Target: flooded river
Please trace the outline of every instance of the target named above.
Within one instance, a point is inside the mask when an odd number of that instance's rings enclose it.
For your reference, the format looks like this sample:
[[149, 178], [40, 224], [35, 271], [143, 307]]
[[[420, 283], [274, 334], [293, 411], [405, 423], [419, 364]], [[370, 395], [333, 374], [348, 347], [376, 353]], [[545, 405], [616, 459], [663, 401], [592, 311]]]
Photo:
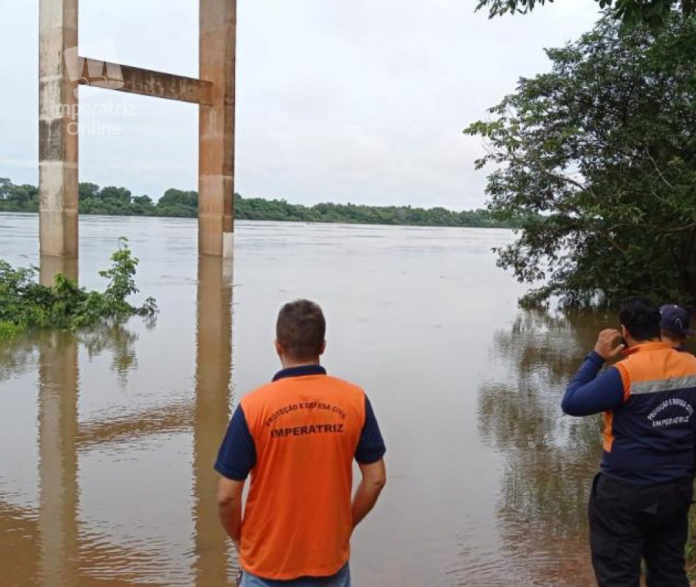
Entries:
[[[586, 587], [591, 584], [584, 513], [589, 482], [600, 458], [599, 422], [593, 419], [575, 421], [561, 416], [559, 402], [564, 386], [607, 319], [597, 316], [532, 313], [519, 310], [515, 302], [523, 289], [496, 265], [491, 248], [512, 241], [512, 233], [501, 230], [371, 227], [238, 222], [234, 263], [196, 257], [196, 223], [191, 220], [82, 217], [80, 279], [86, 287], [104, 287], [96, 271], [107, 267], [119, 236], [126, 236], [141, 264], [137, 281], [143, 296], [156, 296], [161, 311], [155, 324], [136, 318], [123, 325], [78, 334], [42, 333], [0, 344], [0, 584], [4, 587], [180, 586], [221, 587], [228, 585], [236, 560], [218, 524], [213, 460], [233, 407], [248, 390], [269, 380], [278, 367], [272, 346], [276, 313], [284, 301], [307, 296], [323, 305], [328, 323], [326, 365], [329, 372], [361, 384], [370, 395], [388, 445], [389, 484], [376, 511], [356, 533], [353, 543], [353, 583], [359, 587], [484, 586]], [[0, 214], [0, 256], [14, 264], [38, 264], [37, 216]]]

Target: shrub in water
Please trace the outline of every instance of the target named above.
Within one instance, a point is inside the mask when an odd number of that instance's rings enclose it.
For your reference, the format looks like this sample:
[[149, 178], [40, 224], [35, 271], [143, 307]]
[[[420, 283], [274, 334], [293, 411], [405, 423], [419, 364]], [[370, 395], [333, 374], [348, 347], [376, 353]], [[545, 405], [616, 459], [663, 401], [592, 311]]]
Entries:
[[132, 306], [127, 298], [138, 291], [134, 280], [139, 260], [132, 255], [126, 238], [120, 238], [118, 250], [111, 256], [112, 266], [99, 274], [110, 282], [104, 292], [89, 291], [78, 286], [76, 282], [60, 274], [56, 278], [53, 286], [43, 286], [36, 281], [37, 270], [33, 267], [15, 269], [7, 262], [0, 260], [0, 339], [12, 337], [24, 330], [34, 328], [46, 328], [69, 330], [96, 325], [111, 320], [122, 320], [134, 315], [152, 316], [158, 311], [154, 298], [147, 298], [142, 306]]

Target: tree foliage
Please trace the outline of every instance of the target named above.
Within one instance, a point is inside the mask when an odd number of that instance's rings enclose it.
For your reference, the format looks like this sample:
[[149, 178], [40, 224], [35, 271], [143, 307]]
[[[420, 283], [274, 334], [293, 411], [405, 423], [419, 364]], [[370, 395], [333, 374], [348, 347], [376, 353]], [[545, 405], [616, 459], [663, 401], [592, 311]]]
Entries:
[[[666, 25], [672, 15], [679, 12], [688, 17], [696, 13], [696, 0], [595, 0], [600, 8], [608, 10], [611, 17], [630, 27], [647, 26], [654, 30], [661, 28]], [[526, 14], [534, 10], [537, 5], [544, 6], [547, 1], [552, 4], [553, 0], [478, 0], [476, 11], [487, 9], [491, 18], [508, 14]]]
[[505, 227], [515, 225], [512, 221], [501, 222], [493, 218], [487, 210], [477, 210], [457, 212], [440, 207], [428, 209], [409, 206], [394, 206], [384, 207], [350, 204], [321, 203], [310, 207], [306, 206], [291, 204], [284, 200], [267, 200], [259, 198], [247, 199], [235, 196], [235, 214], [238, 219], [254, 220], [360, 224], [462, 227]]
[[13, 185], [9, 179], [0, 177], [0, 210], [11, 212], [32, 212], [37, 210], [39, 201], [38, 190], [35, 186], [27, 185]]
[[194, 191], [183, 191], [175, 189], [168, 189], [158, 202], [156, 207], [158, 212], [165, 216], [186, 217], [196, 217], [198, 213], [198, 194]]
[[[498, 221], [486, 210], [476, 210], [456, 212], [440, 207], [429, 209], [407, 206], [395, 206], [383, 207], [349, 204], [322, 203], [312, 206], [292, 204], [283, 199], [244, 198], [236, 193], [235, 198], [235, 217], [242, 220], [289, 221], [309, 222], [462, 227], [510, 227], [519, 225], [516, 220]], [[147, 196], [134, 196], [125, 188], [108, 187], [102, 188], [92, 183], [81, 183], [79, 189], [79, 210], [81, 214], [154, 216], [194, 218], [198, 215], [198, 192], [170, 189], [155, 203]], [[0, 211], [17, 212], [37, 212], [39, 203], [37, 188], [28, 185], [20, 186], [13, 185], [9, 179], [0, 179]]]
[[525, 217], [520, 238], [512, 245], [499, 251], [499, 265], [512, 269], [521, 282], [542, 284], [522, 299], [526, 304], [543, 304], [556, 294], [565, 305], [613, 303], [629, 293], [652, 294], [669, 301], [696, 305], [696, 66], [696, 19], [676, 16], [657, 34], [641, 28], [625, 32], [612, 18], [604, 17], [591, 32], [564, 48], [546, 51], [553, 64], [551, 73], [520, 80], [516, 91], [490, 110], [491, 120], [473, 123], [465, 132], [485, 138], [489, 152], [477, 162], [478, 169], [490, 164], [495, 168], [488, 178], [489, 208], [497, 218]]
[[127, 299], [138, 291], [134, 280], [139, 260], [133, 256], [126, 239], [121, 239], [119, 248], [112, 256], [112, 266], [99, 274], [109, 281], [104, 292], [88, 291], [60, 273], [56, 278], [53, 286], [43, 286], [36, 281], [36, 268], [13, 268], [7, 261], [0, 260], [0, 339], [11, 337], [26, 329], [39, 328], [49, 328], [63, 330], [71, 330], [100, 324], [110, 320], [122, 320], [133, 315], [152, 316], [157, 312], [155, 299], [149, 297], [142, 306], [132, 306]]

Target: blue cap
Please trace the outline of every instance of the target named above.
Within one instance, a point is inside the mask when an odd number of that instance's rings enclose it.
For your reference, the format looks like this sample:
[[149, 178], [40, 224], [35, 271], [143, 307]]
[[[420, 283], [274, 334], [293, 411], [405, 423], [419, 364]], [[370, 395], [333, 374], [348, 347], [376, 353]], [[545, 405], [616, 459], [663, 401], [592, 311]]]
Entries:
[[690, 328], [690, 322], [691, 316], [688, 310], [677, 305], [670, 304], [660, 307], [661, 318], [661, 322], [660, 326], [662, 330], [679, 335], [684, 337], [689, 336], [696, 336], [696, 332]]

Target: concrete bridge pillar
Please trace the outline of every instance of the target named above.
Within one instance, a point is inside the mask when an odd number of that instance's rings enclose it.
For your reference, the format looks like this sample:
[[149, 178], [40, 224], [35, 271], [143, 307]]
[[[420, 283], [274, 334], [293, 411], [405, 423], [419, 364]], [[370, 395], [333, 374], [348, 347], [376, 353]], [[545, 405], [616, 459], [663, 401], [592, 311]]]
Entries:
[[[200, 110], [199, 127], [199, 253], [208, 256], [231, 257], [233, 244], [236, 23], [236, 0], [200, 0], [200, 77], [196, 79], [91, 59], [78, 54], [78, 0], [40, 0], [40, 124], [39, 133], [40, 155], [40, 244], [42, 256], [78, 258], [78, 85], [82, 84], [118, 91], [199, 104]], [[117, 72], [118, 79], [110, 77]]]
[[204, 255], [228, 257], [232, 256], [233, 235], [234, 199], [235, 78], [236, 60], [236, 0], [200, 0], [200, 78], [213, 83], [211, 105], [201, 104], [199, 119], [199, 254]]
[[40, 247], [42, 256], [77, 258], [78, 252], [78, 177], [77, 80], [73, 81], [69, 72], [78, 72], [78, 0], [40, 0], [39, 108], [39, 179], [40, 215]]
[[75, 257], [61, 257], [46, 255], [41, 255], [39, 268], [40, 266], [39, 280], [42, 285], [49, 286], [54, 285], [56, 276], [61, 274], [77, 282], [78, 280], [78, 259]]

